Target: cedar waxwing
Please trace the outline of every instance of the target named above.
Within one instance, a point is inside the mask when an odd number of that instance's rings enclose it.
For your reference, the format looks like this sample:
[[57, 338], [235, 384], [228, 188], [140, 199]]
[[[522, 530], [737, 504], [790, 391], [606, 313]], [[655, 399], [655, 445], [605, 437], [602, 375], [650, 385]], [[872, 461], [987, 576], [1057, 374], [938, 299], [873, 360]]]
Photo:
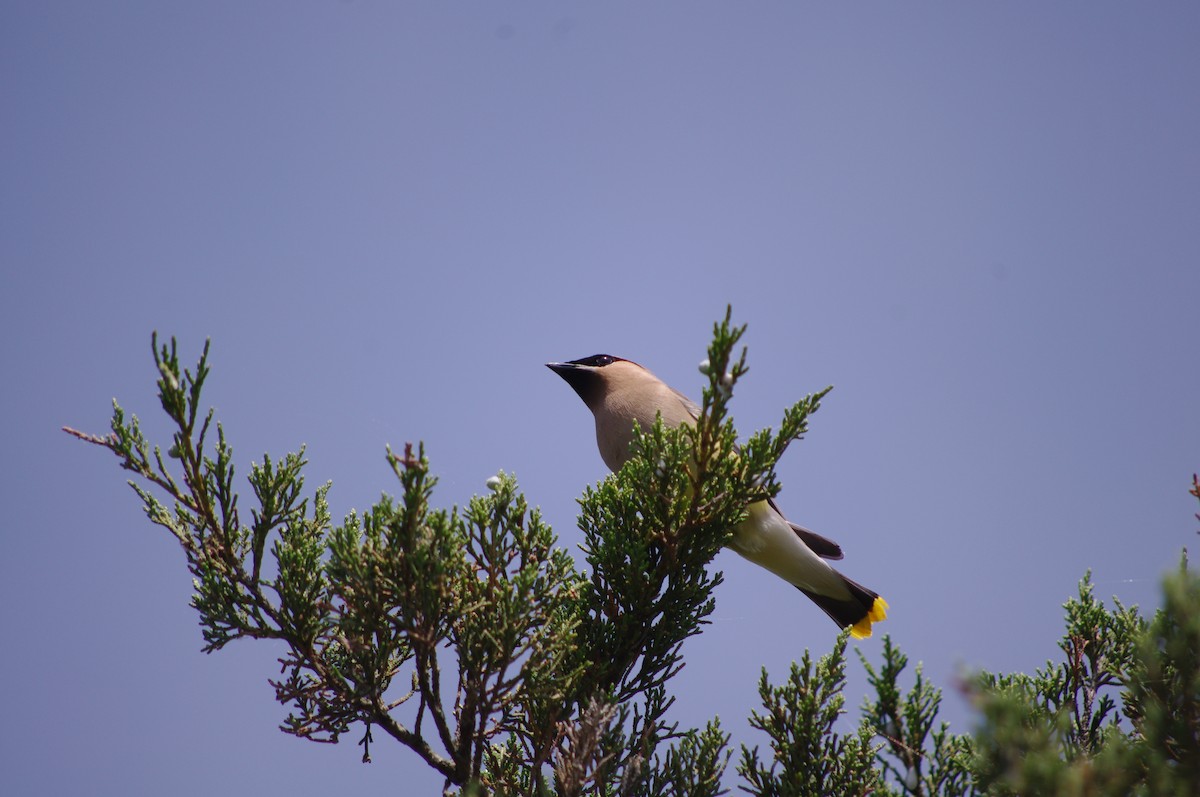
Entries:
[[[771, 499], [750, 506], [747, 519], [736, 529], [728, 546], [745, 558], [791, 583], [820, 607], [842, 628], [849, 627], [854, 638], [870, 637], [872, 623], [886, 619], [887, 603], [876, 593], [843, 576], [823, 560], [843, 558], [839, 544], [787, 521]], [[574, 361], [546, 364], [573, 388], [593, 413], [600, 455], [611, 471], [617, 471], [629, 459], [635, 421], [642, 430], [649, 430], [659, 413], [666, 425], [694, 424], [700, 414], [700, 407], [634, 362], [609, 355], [596, 355]]]

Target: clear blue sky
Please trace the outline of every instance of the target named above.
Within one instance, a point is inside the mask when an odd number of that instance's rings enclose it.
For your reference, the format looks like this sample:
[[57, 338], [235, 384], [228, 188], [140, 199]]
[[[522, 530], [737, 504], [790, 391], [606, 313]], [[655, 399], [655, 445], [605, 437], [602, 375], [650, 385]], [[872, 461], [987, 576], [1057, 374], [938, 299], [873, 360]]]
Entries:
[[[204, 657], [182, 554], [165, 532], [147, 524], [113, 459], [58, 432], [63, 424], [104, 432], [114, 395], [159, 436], [149, 332], [178, 336], [189, 361], [213, 338], [210, 398], [234, 445], [237, 466], [308, 445], [310, 485], [332, 480], [336, 516], [394, 490], [383, 445], [425, 440], [445, 505], [465, 502], [499, 468], [514, 472], [569, 547], [578, 546], [575, 497], [604, 474], [585, 407], [542, 362], [606, 352], [641, 361], [684, 392], [699, 395], [698, 361], [727, 302], [748, 329], [751, 369], [732, 405], [742, 434], [777, 422], [785, 405], [830, 383], [836, 388], [782, 466], [784, 512], [843, 544], [845, 571], [890, 599], [886, 632], [948, 692], [961, 668], [1032, 669], [1054, 653], [1063, 602], [1090, 566], [1101, 594], [1155, 607], [1158, 578], [1197, 537], [1188, 483], [1199, 466], [1200, 7], [1193, 3], [746, 3], [9, 2], [0, 7], [0, 366], [5, 437], [0, 602], [5, 718], [0, 731], [0, 792], [7, 794], [435, 794], [440, 784], [410, 752], [381, 739], [366, 767], [352, 741], [333, 747], [300, 742], [274, 729], [285, 713], [266, 684], [280, 651], [250, 642]], [[805, 648], [826, 652], [836, 629], [788, 586], [727, 553], [712, 627], [687, 646], [677, 718], [696, 724], [717, 713], [738, 741], [759, 742], [746, 725], [761, 665], [779, 679]], [[947, 715], [965, 730], [970, 709], [948, 694]], [[864, 677], [852, 663], [849, 699], [857, 707]]]

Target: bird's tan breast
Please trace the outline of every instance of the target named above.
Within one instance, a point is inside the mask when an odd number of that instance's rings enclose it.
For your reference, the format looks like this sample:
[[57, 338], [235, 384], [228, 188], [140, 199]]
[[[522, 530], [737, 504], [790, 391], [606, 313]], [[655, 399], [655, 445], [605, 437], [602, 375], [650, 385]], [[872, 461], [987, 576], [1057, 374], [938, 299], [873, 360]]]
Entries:
[[692, 416], [674, 393], [664, 385], [648, 389], [615, 390], [606, 395], [595, 413], [597, 441], [601, 455], [606, 465], [613, 471], [619, 470], [629, 457], [635, 423], [644, 431], [649, 429], [660, 411], [666, 424], [672, 426], [693, 422]]

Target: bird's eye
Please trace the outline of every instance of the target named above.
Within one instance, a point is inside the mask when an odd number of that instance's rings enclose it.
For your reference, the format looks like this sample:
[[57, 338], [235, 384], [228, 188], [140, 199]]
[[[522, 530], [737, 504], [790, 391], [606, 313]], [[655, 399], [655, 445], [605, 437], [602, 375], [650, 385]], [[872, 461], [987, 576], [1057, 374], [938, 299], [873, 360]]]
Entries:
[[592, 367], [602, 367], [612, 363], [619, 358], [604, 354], [599, 354], [577, 360], [571, 361], [574, 364]]

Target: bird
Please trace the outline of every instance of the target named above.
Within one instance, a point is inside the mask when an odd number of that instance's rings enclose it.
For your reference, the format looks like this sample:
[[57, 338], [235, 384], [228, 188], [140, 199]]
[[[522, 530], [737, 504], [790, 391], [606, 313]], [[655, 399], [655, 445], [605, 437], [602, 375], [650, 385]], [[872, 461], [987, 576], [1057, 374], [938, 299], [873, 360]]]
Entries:
[[[788, 522], [772, 498], [752, 503], [745, 519], [735, 530], [727, 546], [746, 559], [792, 584], [827, 614], [841, 628], [848, 629], [855, 638], [871, 637], [872, 624], [886, 619], [889, 604], [877, 593], [849, 579], [826, 562], [844, 558], [839, 544], [804, 527]], [[575, 360], [545, 363], [547, 367], [564, 379], [593, 413], [599, 452], [607, 468], [616, 473], [630, 457], [635, 423], [643, 431], [648, 431], [659, 414], [667, 426], [693, 425], [702, 411], [695, 403], [636, 362], [604, 353]]]

